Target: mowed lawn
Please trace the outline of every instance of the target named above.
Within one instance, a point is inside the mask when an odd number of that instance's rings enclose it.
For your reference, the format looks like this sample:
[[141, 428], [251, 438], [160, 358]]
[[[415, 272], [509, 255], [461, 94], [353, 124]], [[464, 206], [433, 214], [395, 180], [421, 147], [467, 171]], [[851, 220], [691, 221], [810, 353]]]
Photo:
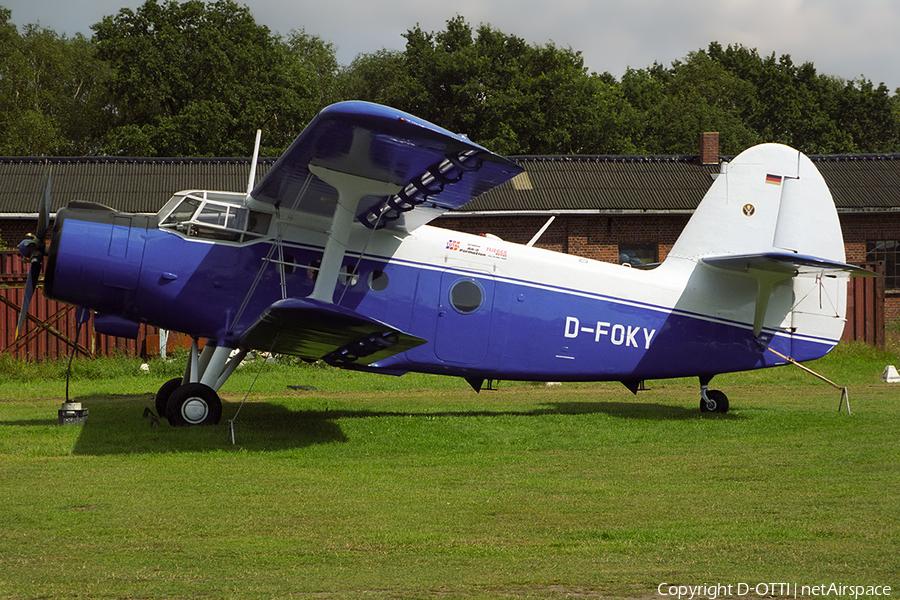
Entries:
[[[780, 582], [800, 585], [890, 585], [900, 595], [900, 386], [879, 382], [884, 356], [865, 359], [839, 354], [810, 365], [849, 384], [852, 414], [837, 411], [841, 393], [794, 368], [715, 378], [713, 386], [728, 392], [732, 410], [726, 415], [700, 415], [697, 381], [653, 382], [635, 397], [619, 384], [508, 384], [476, 394], [461, 380], [425, 376], [381, 377], [313, 367], [267, 367], [243, 404], [255, 374], [244, 368], [225, 386], [223, 422], [218, 427], [177, 429], [143, 415], [167, 375], [151, 373], [74, 379], [71, 393], [91, 411], [86, 426], [55, 425], [65, 381], [57, 377], [0, 380], [0, 598], [585, 598], [651, 598], [675, 585], [729, 585]], [[288, 390], [292, 383], [317, 389]]]

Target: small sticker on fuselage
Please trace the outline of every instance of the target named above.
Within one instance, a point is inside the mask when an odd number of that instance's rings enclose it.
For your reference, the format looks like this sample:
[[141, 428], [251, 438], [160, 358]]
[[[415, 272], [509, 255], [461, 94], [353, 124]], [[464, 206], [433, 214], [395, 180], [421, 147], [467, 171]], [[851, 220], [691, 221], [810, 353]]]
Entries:
[[462, 243], [456, 240], [448, 240], [446, 247], [447, 250], [469, 255], [483, 257], [500, 260], [508, 260], [508, 250], [488, 245], [484, 246], [480, 244], [470, 242]]

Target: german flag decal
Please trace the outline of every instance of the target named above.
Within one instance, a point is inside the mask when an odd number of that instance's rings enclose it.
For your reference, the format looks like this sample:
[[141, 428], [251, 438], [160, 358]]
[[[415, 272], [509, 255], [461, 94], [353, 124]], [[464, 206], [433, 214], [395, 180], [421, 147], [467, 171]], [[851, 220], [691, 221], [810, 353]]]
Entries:
[[783, 178], [782, 176], [778, 175], [771, 174], [767, 174], [765, 182], [768, 184], [781, 185]]

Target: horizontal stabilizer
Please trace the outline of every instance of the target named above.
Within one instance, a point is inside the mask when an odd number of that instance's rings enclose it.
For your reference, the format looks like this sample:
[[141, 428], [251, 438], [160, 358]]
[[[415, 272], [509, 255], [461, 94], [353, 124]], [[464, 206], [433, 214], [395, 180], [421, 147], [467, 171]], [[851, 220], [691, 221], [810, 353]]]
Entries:
[[863, 276], [868, 277], [877, 276], [874, 272], [838, 261], [817, 257], [778, 252], [763, 252], [765, 253], [734, 255], [723, 255], [700, 258], [701, 263], [717, 268], [746, 273], [757, 280], [757, 295], [753, 327], [754, 335], [759, 336], [763, 328], [772, 289], [777, 283], [799, 276], [833, 276], [839, 273], [848, 273], [852, 276]]
[[425, 343], [424, 339], [405, 333], [383, 323], [342, 307], [308, 298], [290, 298], [272, 304], [239, 340], [242, 347], [283, 354], [288, 354], [311, 360], [321, 359], [335, 366], [346, 368], [362, 368]]
[[708, 265], [724, 269], [745, 272], [753, 270], [775, 273], [780, 273], [790, 276], [816, 274], [832, 272], [846, 272], [852, 276], [875, 277], [875, 273], [860, 267], [837, 261], [821, 258], [790, 253], [769, 252], [755, 254], [733, 255], [724, 255], [702, 258], [701, 262]]

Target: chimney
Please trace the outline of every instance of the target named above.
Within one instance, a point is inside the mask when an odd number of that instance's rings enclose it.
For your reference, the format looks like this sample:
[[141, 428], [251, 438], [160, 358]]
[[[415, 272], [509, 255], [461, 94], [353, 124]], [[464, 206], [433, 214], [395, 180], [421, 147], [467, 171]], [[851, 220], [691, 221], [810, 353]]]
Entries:
[[701, 164], [706, 165], [711, 165], [718, 164], [719, 160], [719, 132], [705, 132], [701, 134], [700, 153]]

